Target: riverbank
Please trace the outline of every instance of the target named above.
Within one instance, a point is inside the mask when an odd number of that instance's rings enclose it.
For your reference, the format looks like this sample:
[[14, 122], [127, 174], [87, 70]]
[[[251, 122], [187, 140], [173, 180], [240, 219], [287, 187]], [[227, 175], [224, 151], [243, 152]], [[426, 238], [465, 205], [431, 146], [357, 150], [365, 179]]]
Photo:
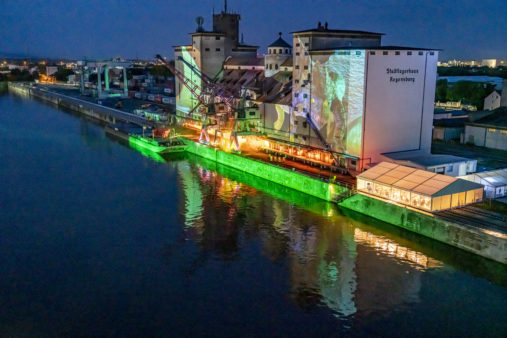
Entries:
[[426, 214], [415, 211], [408, 208], [386, 202], [360, 194], [357, 194], [338, 203], [341, 207], [366, 215], [407, 230], [453, 246], [464, 250], [493, 260], [503, 264], [507, 264], [507, 234], [501, 233], [455, 223], [444, 220], [435, 215]]
[[[356, 194], [349, 188], [293, 170], [239, 154], [229, 153], [216, 148], [205, 145], [191, 139], [184, 139], [189, 153], [242, 172], [247, 177], [251, 175], [259, 178], [266, 182], [272, 182], [284, 187], [312, 196], [324, 201], [337, 203], [340, 207], [360, 213], [412, 232], [490, 259], [507, 265], [507, 234], [490, 231], [441, 219], [437, 216], [423, 214], [419, 212], [365, 196]], [[110, 123], [115, 121], [114, 109], [98, 105], [85, 107], [75, 101], [76, 99], [59, 94], [34, 88], [15, 85], [8, 85], [13, 92], [32, 96]], [[125, 112], [118, 111], [124, 114], [132, 115]]]
[[118, 121], [122, 121], [134, 123], [139, 125], [154, 126], [157, 124], [156, 123], [145, 118], [114, 108], [108, 107], [85, 100], [60, 94], [52, 91], [40, 88], [24, 83], [17, 83], [9, 82], [8, 85], [9, 91], [19, 95], [34, 97], [43, 101], [52, 103], [60, 107], [75, 111], [92, 118], [108, 123], [115, 123]]

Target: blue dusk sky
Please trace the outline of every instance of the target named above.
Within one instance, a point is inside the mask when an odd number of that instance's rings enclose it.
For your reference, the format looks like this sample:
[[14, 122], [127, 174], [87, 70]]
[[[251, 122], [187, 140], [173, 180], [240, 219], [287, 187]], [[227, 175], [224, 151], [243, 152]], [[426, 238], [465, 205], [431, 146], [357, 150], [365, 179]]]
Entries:
[[[244, 35], [246, 43], [260, 46], [259, 53], [264, 53], [267, 45], [276, 39], [279, 31], [283, 32], [285, 40], [292, 43], [289, 32], [317, 27], [317, 21], [329, 22], [329, 28], [375, 31], [385, 33], [382, 44], [444, 49], [439, 56], [441, 60], [456, 58], [462, 59], [507, 58], [507, 0], [229, 0], [229, 9], [241, 14], [240, 30]], [[196, 30], [195, 18], [203, 15], [205, 29], [211, 29], [211, 16], [213, 9], [217, 12], [223, 10], [223, 0], [0, 0], [0, 55], [15, 54], [43, 57], [68, 58], [109, 58], [113, 56], [150, 58], [159, 53], [173, 58], [172, 45], [190, 44], [189, 33]]]

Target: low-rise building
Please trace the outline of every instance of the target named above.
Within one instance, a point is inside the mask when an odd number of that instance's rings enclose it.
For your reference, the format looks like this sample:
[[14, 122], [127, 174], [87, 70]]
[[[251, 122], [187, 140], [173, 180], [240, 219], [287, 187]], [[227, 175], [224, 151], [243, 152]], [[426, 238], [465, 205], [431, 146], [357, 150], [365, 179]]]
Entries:
[[449, 141], [454, 140], [460, 140], [461, 135], [464, 131], [464, 125], [468, 120], [467, 116], [464, 118], [452, 118], [438, 119], [434, 120], [433, 129], [433, 140]]
[[430, 154], [419, 151], [404, 151], [402, 152], [383, 153], [384, 159], [386, 161], [414, 168], [455, 177], [473, 173], [477, 170], [477, 160], [452, 155], [434, 154]]
[[469, 122], [465, 123], [465, 129], [463, 141], [465, 143], [469, 143], [478, 146], [503, 150], [507, 150], [507, 108], [502, 107], [497, 109], [495, 112], [474, 122]]

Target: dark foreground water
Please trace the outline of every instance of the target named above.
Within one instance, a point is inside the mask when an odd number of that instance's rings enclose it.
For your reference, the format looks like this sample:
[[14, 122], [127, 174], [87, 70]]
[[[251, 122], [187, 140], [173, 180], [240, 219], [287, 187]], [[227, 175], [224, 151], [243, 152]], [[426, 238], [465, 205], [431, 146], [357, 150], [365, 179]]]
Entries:
[[61, 336], [71, 337], [86, 336], [344, 336], [507, 336], [507, 272], [503, 266], [360, 216], [344, 215], [334, 206], [194, 157], [164, 163], [107, 137], [100, 125], [37, 101], [8, 95], [0, 97], [0, 336], [18, 337]]

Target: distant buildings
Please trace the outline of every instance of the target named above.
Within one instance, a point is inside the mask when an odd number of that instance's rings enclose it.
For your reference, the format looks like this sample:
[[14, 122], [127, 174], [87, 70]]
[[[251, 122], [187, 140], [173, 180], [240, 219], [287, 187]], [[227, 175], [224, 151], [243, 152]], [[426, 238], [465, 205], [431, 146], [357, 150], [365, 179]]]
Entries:
[[438, 62], [438, 67], [466, 67], [464, 66], [473, 67], [486, 67], [495, 68], [499, 66], [503, 66], [507, 65], [507, 63], [505, 60], [495, 59], [483, 59], [481, 60], [471, 60], [467, 61], [463, 60], [451, 60], [443, 62]]

